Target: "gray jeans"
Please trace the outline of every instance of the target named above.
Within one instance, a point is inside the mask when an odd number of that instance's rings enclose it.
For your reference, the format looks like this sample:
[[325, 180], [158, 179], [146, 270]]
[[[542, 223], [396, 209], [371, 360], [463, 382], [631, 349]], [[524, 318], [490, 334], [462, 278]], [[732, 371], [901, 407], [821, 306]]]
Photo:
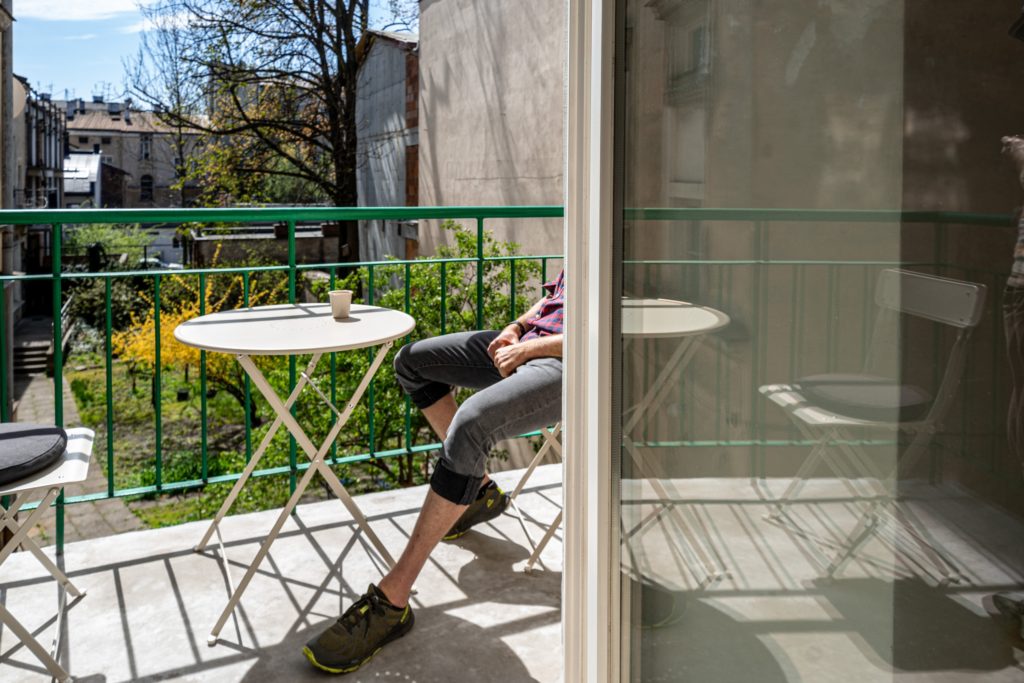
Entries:
[[431, 406], [457, 386], [478, 390], [459, 406], [444, 442], [441, 457], [431, 478], [431, 488], [439, 495], [455, 504], [467, 505], [475, 499], [484, 475], [486, 458], [497, 441], [553, 424], [561, 419], [562, 397], [562, 360], [557, 358], [534, 359], [522, 365], [509, 377], [502, 378], [487, 353], [488, 344], [498, 335], [497, 331], [456, 333], [418, 341], [402, 347], [395, 359], [395, 369], [399, 383], [420, 409]]

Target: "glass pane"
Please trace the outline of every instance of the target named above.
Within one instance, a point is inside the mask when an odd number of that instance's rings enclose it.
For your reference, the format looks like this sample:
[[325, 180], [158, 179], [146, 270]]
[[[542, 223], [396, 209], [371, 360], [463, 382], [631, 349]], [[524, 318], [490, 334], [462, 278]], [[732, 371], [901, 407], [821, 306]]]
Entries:
[[1017, 680], [1024, 660], [1020, 616], [1024, 611], [1024, 272], [1024, 231], [1017, 251], [1019, 278], [1011, 277], [1024, 170], [1024, 143], [1000, 139], [1024, 128], [1024, 98], [1017, 92], [1024, 45], [1006, 33], [1017, 16], [1011, 3], [912, 2], [901, 0], [619, 0], [617, 115], [621, 308], [616, 397], [622, 407], [618, 521], [621, 537], [622, 681], [688, 681]]

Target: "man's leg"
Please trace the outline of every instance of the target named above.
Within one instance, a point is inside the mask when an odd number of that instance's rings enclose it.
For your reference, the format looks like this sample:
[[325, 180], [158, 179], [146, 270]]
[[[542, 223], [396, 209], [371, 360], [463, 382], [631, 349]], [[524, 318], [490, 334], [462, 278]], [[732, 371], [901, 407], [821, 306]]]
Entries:
[[408, 602], [411, 588], [432, 551], [469, 505], [460, 505], [445, 499], [432, 490], [429, 490], [409, 541], [395, 566], [379, 583], [379, 587], [393, 605], [404, 607]]
[[449, 425], [444, 451], [431, 479], [431, 486], [409, 541], [398, 562], [376, 587], [371, 585], [365, 595], [348, 609], [334, 625], [306, 645], [304, 653], [314, 666], [335, 673], [354, 671], [367, 661], [384, 645], [408, 632], [414, 622], [408, 602], [411, 588], [434, 548], [474, 499], [484, 477], [484, 461], [496, 441], [556, 422], [561, 418], [561, 362], [555, 359], [539, 359], [522, 366], [510, 377], [470, 397], [456, 412]]
[[444, 444], [444, 451], [431, 480], [431, 486], [411, 537], [397, 564], [381, 581], [380, 588], [392, 604], [402, 607], [406, 604], [413, 584], [432, 551], [475, 498], [476, 493], [485, 477], [484, 462], [494, 444], [499, 440], [557, 422], [561, 414], [561, 387], [562, 365], [558, 359], [539, 359], [520, 367], [516, 373], [501, 382], [470, 397], [457, 411]]

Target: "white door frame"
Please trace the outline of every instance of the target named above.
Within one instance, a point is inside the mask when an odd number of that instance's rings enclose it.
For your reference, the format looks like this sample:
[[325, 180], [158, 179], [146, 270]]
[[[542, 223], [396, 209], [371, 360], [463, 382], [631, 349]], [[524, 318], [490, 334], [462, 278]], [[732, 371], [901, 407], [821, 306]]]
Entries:
[[563, 613], [564, 681], [576, 683], [609, 683], [618, 679], [620, 649], [619, 614], [617, 498], [612, 479], [617, 451], [613, 448], [612, 369], [613, 328], [611, 314], [615, 293], [613, 287], [613, 151], [615, 0], [568, 0], [567, 138], [565, 224], [567, 288], [565, 358], [564, 513]]

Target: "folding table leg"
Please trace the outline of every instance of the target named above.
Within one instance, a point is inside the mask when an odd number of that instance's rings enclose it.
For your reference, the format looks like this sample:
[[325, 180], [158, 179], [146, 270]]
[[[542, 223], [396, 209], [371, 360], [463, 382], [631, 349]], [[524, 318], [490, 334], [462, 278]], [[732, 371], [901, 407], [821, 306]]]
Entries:
[[263, 375], [248, 356], [239, 355], [239, 362], [257, 385], [261, 392], [281, 418], [300, 446], [312, 461], [311, 469], [318, 469], [328, 485], [353, 516], [359, 527], [384, 559], [389, 569], [395, 565], [394, 559], [372, 529], [364, 515], [335, 474], [323, 461], [323, 455], [347, 421], [394, 342], [389, 342], [382, 345], [355, 391], [346, 404], [321, 449], [322, 453], [318, 455], [317, 450], [295, 418], [286, 409]]
[[45, 667], [56, 680], [62, 683], [73, 681], [70, 675], [64, 668], [60, 666], [54, 658], [32, 635], [25, 627], [20, 624], [4, 606], [0, 603], [0, 622], [12, 631], [19, 641], [27, 647]]
[[216, 644], [219, 634], [230, 615], [237, 605], [259, 566], [265, 558], [282, 527], [303, 494], [316, 468], [310, 467], [299, 481], [295, 491], [289, 499], [263, 542], [245, 574], [234, 591], [212, 630], [208, 639], [208, 644], [212, 646]]
[[[256, 467], [280, 427], [283, 423], [281, 417], [277, 416], [244, 469], [241, 475], [225, 499], [201, 540], [193, 549], [197, 552], [204, 551], [223, 518], [227, 514]], [[300, 379], [284, 404], [285, 410], [289, 411], [308, 381], [305, 377], [310, 376], [321, 355], [315, 353], [306, 371]]]

